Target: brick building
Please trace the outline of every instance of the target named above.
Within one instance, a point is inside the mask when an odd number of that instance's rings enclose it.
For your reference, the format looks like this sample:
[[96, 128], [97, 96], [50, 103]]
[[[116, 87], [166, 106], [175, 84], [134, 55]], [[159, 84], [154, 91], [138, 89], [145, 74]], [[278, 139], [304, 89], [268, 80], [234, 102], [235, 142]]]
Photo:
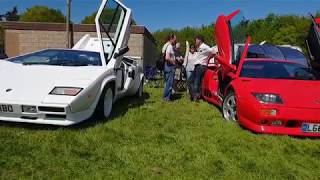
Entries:
[[[66, 41], [65, 24], [55, 23], [34, 23], [12, 22], [2, 22], [1, 24], [4, 29], [4, 50], [7, 56], [10, 57], [23, 54], [42, 49], [49, 48], [66, 48]], [[125, 56], [132, 56], [140, 59], [144, 66], [149, 65], [154, 65], [157, 57], [156, 52], [156, 42], [152, 35], [145, 27], [141, 26], [132, 26], [129, 44], [130, 51]], [[80, 25], [76, 24], [72, 26], [73, 32], [73, 42], [76, 43], [83, 35], [88, 34], [96, 37], [95, 25]]]

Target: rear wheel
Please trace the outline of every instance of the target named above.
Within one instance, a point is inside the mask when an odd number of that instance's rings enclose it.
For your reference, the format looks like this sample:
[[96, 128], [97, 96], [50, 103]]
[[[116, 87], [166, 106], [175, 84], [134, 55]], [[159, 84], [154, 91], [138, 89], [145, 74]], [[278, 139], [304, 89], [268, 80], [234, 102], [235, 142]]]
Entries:
[[222, 108], [223, 114], [224, 119], [228, 121], [238, 122], [237, 121], [237, 105], [235, 93], [231, 91], [228, 94], [224, 99]]

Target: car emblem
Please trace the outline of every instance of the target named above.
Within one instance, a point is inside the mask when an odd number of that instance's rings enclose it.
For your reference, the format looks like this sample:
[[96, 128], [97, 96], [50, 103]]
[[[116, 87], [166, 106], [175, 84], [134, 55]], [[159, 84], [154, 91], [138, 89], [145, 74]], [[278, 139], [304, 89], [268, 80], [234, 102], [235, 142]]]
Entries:
[[6, 92], [9, 92], [13, 90], [9, 88], [10, 89], [6, 89]]

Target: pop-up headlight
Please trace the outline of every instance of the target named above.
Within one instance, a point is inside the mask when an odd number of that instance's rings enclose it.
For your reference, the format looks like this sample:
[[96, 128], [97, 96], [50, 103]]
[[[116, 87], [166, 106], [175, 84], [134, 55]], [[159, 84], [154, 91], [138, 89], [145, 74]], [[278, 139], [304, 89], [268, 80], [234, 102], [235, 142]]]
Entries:
[[71, 96], [75, 96], [79, 94], [82, 90], [84, 88], [70, 87], [56, 87], [48, 94], [55, 95], [60, 95]]

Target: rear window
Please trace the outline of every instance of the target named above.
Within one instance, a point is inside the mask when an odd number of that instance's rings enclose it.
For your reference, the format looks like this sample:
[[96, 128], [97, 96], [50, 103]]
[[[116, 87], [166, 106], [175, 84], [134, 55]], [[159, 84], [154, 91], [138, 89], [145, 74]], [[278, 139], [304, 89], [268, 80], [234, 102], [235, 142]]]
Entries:
[[303, 65], [308, 66], [308, 62], [304, 55], [299, 51], [295, 49], [284, 47], [279, 47], [279, 48], [284, 56], [285, 58], [286, 59]]

